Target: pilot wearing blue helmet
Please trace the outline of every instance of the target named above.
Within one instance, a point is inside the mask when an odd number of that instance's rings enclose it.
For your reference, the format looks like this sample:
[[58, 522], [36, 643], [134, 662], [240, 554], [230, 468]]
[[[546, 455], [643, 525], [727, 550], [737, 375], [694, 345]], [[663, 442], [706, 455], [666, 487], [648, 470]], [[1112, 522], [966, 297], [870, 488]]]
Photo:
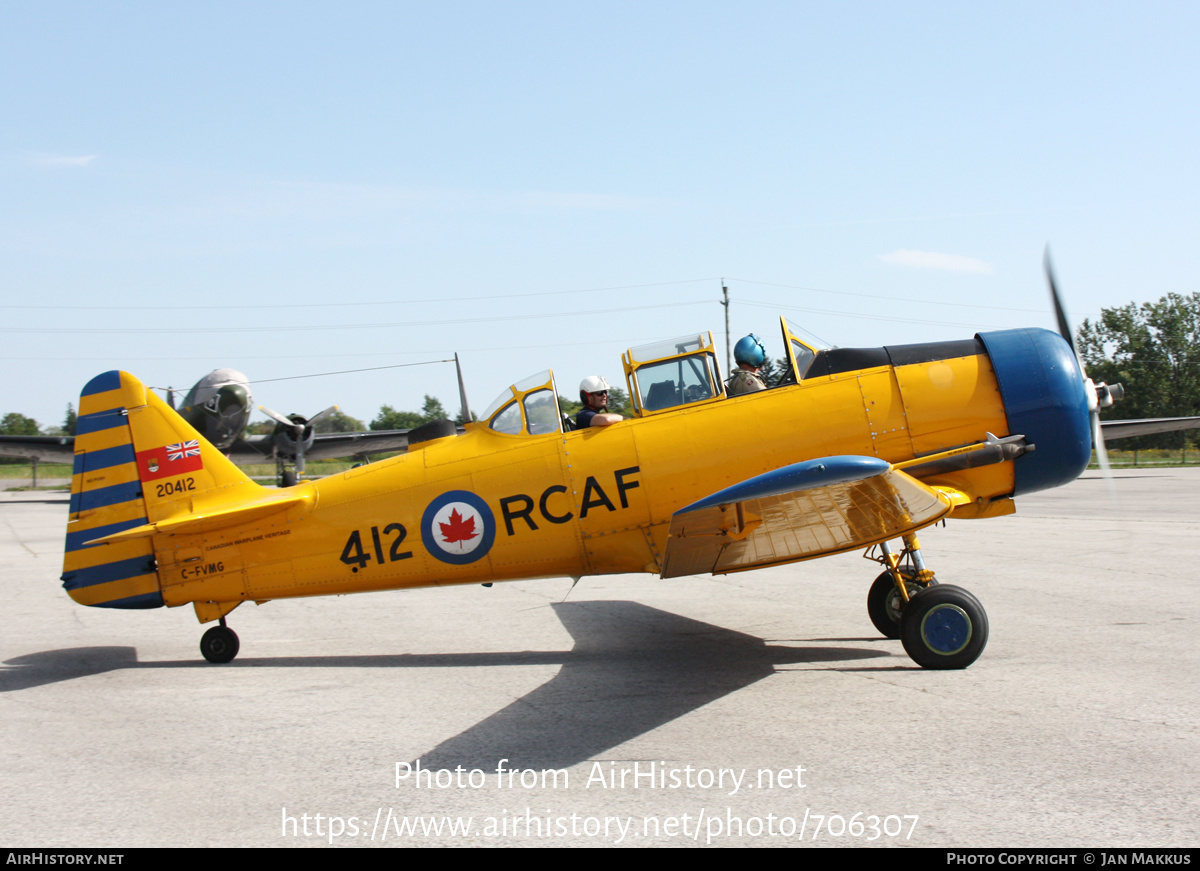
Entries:
[[767, 356], [762, 340], [754, 334], [749, 334], [738, 341], [734, 348], [734, 357], [737, 367], [726, 382], [726, 390], [728, 397], [765, 390], [767, 386], [760, 373]]

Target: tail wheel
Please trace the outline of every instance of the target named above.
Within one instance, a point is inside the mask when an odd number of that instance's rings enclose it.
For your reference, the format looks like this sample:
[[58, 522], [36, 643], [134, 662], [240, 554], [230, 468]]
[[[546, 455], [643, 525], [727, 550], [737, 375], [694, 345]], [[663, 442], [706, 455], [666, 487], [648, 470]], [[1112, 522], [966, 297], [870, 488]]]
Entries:
[[920, 667], [932, 669], [959, 669], [967, 667], [977, 659], [987, 644], [989, 627], [986, 613], [978, 599], [965, 589], [951, 585], [930, 586], [916, 594], [902, 611], [900, 626], [902, 642], [906, 652]]
[[[868, 614], [875, 628], [886, 638], [898, 640], [901, 636], [901, 614], [906, 604], [895, 584], [890, 572], [885, 571], [876, 578], [869, 591], [867, 605]], [[910, 599], [925, 588], [915, 580], [915, 571], [910, 568], [901, 568], [900, 572], [905, 578], [905, 583]], [[930, 580], [929, 586], [936, 585], [937, 580]]]
[[200, 647], [202, 654], [207, 661], [211, 663], [221, 664], [230, 662], [235, 658], [240, 648], [240, 643], [238, 637], [234, 631], [225, 626], [215, 626], [206, 631], [201, 640]]

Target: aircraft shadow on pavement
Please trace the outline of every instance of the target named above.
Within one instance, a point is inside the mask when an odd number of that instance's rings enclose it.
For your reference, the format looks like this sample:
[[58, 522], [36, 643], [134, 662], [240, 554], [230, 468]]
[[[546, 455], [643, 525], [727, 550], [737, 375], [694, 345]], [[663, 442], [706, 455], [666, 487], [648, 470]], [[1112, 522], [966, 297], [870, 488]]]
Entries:
[[630, 602], [584, 602], [552, 606], [575, 641], [573, 650], [562, 658], [563, 667], [554, 678], [483, 721], [420, 756], [424, 768], [490, 768], [506, 757], [510, 768], [566, 768], [586, 760], [773, 674], [777, 665], [804, 662], [845, 661], [889, 655], [883, 651], [773, 646], [756, 637]]
[[[770, 645], [757, 637], [629, 601], [593, 601], [552, 605], [575, 644], [571, 651], [519, 651], [507, 653], [248, 658], [220, 668], [326, 667], [369, 668], [508, 666], [527, 664], [562, 664], [554, 678], [487, 718], [420, 756], [424, 768], [486, 768], [505, 758], [517, 768], [568, 768], [776, 673], [776, 666], [804, 663], [835, 663], [891, 656], [886, 650], [862, 648]], [[134, 647], [113, 646], [44, 651], [8, 660], [0, 671], [0, 692], [10, 692], [120, 669], [185, 668], [218, 669], [201, 661], [139, 663]]]
[[12, 692], [41, 686], [62, 681], [91, 676], [121, 669], [144, 667], [137, 660], [136, 648], [128, 646], [74, 648], [47, 651], [25, 655], [5, 661], [5, 668], [0, 669], [0, 692]]

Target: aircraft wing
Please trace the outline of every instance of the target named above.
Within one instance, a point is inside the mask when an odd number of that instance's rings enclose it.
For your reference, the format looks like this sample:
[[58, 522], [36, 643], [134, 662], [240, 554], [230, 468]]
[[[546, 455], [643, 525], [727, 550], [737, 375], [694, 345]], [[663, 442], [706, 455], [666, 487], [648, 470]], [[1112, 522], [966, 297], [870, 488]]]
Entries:
[[722, 574], [860, 549], [927, 526], [944, 516], [964, 496], [930, 487], [878, 458], [861, 456], [835, 456], [790, 465], [740, 482], [683, 508], [673, 515], [661, 574], [663, 578], [705, 573]]
[[74, 455], [74, 436], [24, 436], [0, 435], [0, 457], [9, 457], [30, 460], [36, 459], [40, 462], [49, 462], [72, 463]]
[[1200, 428], [1200, 417], [1178, 417], [1174, 418], [1164, 418], [1133, 420], [1100, 421], [1105, 442], [1126, 438], [1190, 429]]
[[[387, 431], [339, 433], [319, 433], [314, 436], [312, 445], [305, 449], [305, 457], [309, 460], [329, 459], [406, 450], [408, 445], [408, 430], [393, 430]], [[274, 462], [275, 456], [274, 436], [268, 434], [244, 436], [233, 443], [225, 453], [234, 462], [241, 465]]]
[[319, 433], [315, 435], [313, 445], [304, 452], [308, 459], [321, 459], [381, 453], [406, 450], [408, 446], [408, 430], [380, 431], [344, 433]]

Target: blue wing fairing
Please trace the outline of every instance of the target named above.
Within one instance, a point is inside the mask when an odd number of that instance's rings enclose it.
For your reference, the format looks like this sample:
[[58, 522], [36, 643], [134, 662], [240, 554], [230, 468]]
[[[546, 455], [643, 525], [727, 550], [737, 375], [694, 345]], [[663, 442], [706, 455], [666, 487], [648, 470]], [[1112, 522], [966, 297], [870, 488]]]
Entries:
[[862, 456], [833, 456], [793, 464], [756, 476], [719, 491], [680, 510], [678, 515], [712, 506], [819, 488], [861, 480], [887, 472], [891, 468], [887, 462], [877, 458]]

